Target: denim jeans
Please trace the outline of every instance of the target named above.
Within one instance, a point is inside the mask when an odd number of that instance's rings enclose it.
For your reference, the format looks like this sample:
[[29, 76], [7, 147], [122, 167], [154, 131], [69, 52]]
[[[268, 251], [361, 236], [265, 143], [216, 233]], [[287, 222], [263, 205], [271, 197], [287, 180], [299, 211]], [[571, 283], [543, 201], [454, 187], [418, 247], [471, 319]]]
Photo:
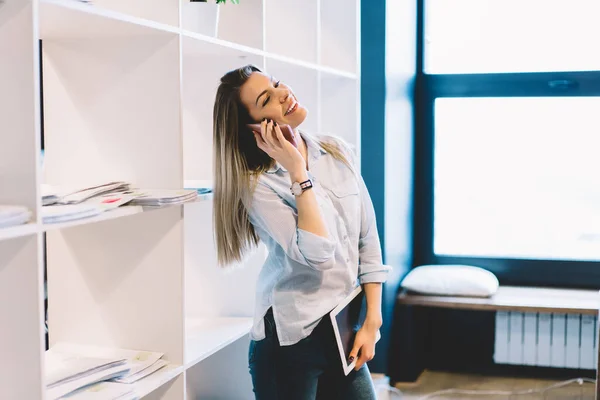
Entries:
[[270, 309], [265, 318], [266, 339], [250, 342], [248, 358], [255, 396], [256, 400], [336, 400], [376, 400], [375, 389], [366, 363], [359, 371], [353, 371], [346, 377], [343, 372], [330, 320], [325, 317], [308, 337], [291, 346], [280, 346], [278, 339], [272, 312]]

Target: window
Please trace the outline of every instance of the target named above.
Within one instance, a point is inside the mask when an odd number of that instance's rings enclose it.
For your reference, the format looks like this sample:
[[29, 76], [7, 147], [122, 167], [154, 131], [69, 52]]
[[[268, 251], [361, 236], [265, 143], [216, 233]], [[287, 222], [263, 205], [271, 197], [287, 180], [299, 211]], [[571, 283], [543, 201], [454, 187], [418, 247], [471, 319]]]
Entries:
[[600, 26], [594, 20], [600, 13], [600, 1], [590, 0], [528, 0], [421, 0], [420, 5], [420, 43], [416, 89], [416, 107], [415, 264], [465, 262], [484, 266], [513, 284], [541, 284], [581, 286], [600, 285], [600, 112], [600, 53], [594, 50], [600, 43]]
[[600, 34], [600, 26], [597, 22], [600, 15], [600, 2], [595, 0], [425, 0], [425, 69], [427, 73], [464, 73], [568, 71], [573, 70], [600, 70], [600, 52], [596, 51]]
[[571, 97], [491, 98], [441, 98], [436, 100], [434, 111], [435, 140], [434, 149], [434, 254], [544, 259], [600, 260], [600, 237], [594, 238], [594, 232], [600, 233], [600, 118], [600, 97]]

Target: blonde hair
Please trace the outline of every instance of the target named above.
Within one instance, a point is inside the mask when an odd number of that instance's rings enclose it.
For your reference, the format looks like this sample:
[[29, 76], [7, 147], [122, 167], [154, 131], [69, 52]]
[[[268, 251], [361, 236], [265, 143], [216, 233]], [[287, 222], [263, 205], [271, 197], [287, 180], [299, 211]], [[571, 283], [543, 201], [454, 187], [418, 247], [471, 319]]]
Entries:
[[[245, 253], [259, 244], [259, 238], [249, 219], [249, 209], [255, 184], [259, 175], [271, 168], [274, 162], [266, 153], [259, 149], [251, 132], [247, 125], [254, 122], [240, 99], [240, 89], [253, 72], [262, 72], [256, 66], [249, 65], [226, 73], [221, 79], [217, 90], [213, 112], [213, 124], [214, 195], [213, 216], [218, 264], [222, 267], [242, 261]], [[322, 148], [338, 160], [350, 166], [348, 159], [341, 150], [343, 146], [338, 138], [329, 137], [318, 141]]]

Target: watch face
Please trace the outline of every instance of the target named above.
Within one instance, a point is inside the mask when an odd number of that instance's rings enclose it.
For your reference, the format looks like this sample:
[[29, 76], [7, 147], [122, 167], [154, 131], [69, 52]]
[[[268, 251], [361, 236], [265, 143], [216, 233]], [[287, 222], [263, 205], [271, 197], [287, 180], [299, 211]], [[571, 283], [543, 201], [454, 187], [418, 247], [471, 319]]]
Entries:
[[291, 187], [292, 194], [296, 195], [296, 196], [302, 193], [302, 189], [299, 183], [298, 182], [294, 182]]

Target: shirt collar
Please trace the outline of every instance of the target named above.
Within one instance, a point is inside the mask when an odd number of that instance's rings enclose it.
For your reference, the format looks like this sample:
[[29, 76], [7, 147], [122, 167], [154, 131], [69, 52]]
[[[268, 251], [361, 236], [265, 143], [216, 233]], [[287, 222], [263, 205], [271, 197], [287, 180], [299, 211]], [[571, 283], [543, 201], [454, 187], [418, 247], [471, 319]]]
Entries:
[[[309, 136], [306, 135], [299, 131], [301, 136], [304, 140], [307, 146], [307, 151], [309, 159], [309, 163], [312, 161], [316, 161], [320, 156], [327, 153], [327, 151], [321, 147], [319, 143]], [[270, 174], [275, 173], [280, 170], [287, 173], [287, 171], [280, 163], [276, 162], [269, 170], [265, 171]]]

